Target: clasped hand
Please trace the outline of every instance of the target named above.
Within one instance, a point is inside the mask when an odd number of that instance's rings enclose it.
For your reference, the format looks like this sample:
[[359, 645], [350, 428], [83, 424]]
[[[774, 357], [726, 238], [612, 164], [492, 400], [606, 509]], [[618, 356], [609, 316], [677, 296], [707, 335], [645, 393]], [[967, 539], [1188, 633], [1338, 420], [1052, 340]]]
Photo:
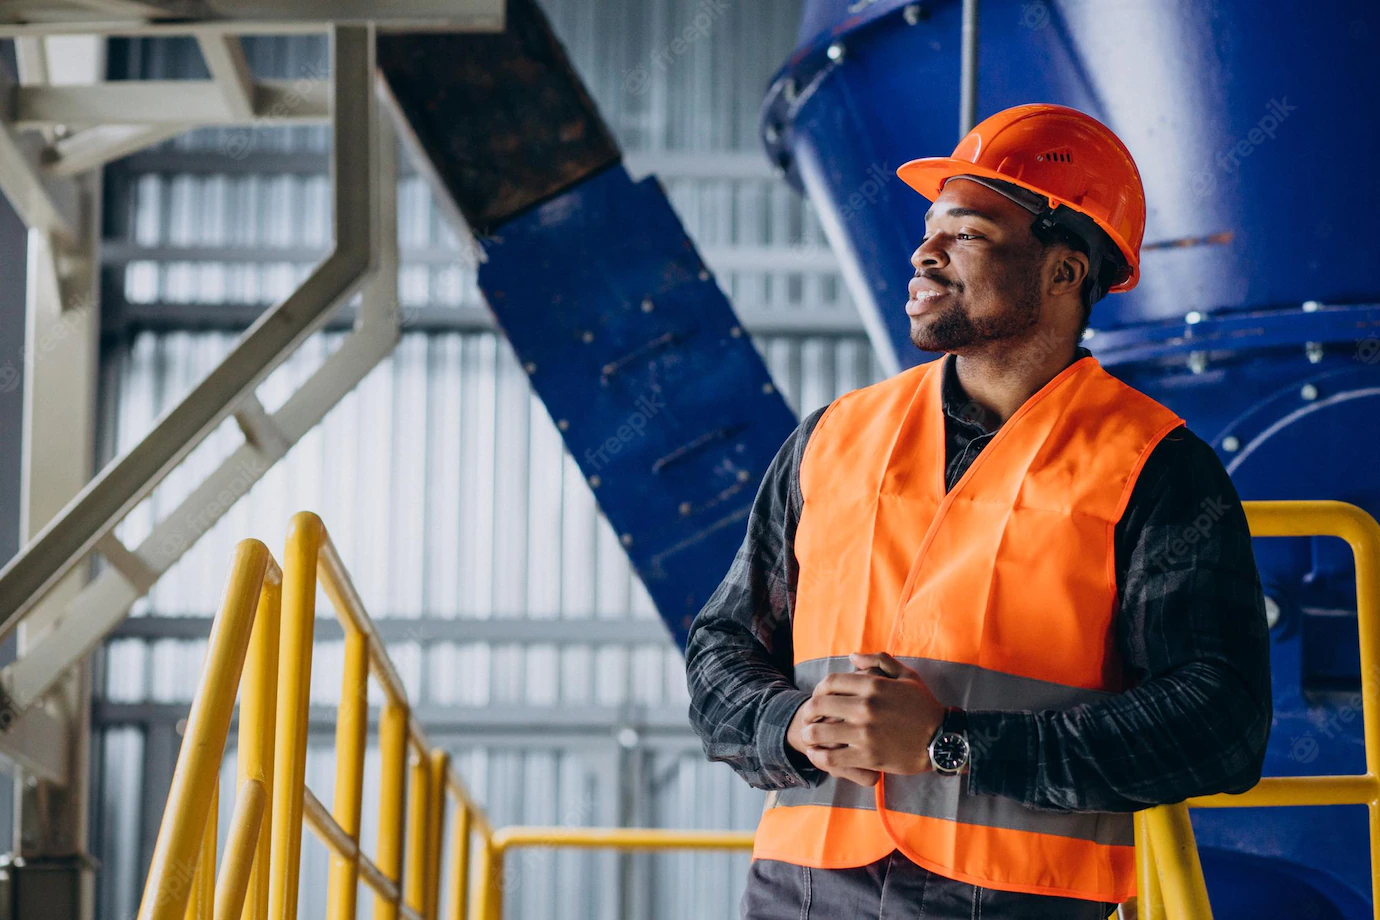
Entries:
[[[942, 721], [944, 710], [916, 672], [887, 654], [853, 654], [848, 657], [857, 671], [829, 673], [813, 690], [811, 698], [797, 710], [787, 731], [787, 744], [804, 754], [814, 766], [833, 776], [867, 786], [876, 785], [881, 773], [914, 774], [932, 770], [927, 746]], [[873, 668], [882, 673], [868, 673]]]

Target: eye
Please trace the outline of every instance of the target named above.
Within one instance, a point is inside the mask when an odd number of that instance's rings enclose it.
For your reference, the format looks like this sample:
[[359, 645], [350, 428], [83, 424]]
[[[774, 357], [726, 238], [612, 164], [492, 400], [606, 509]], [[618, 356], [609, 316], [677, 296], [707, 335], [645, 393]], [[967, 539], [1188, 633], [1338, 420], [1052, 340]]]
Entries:
[[960, 240], [967, 239], [979, 239], [979, 236], [971, 233], [960, 232], [960, 233], [955, 234], [955, 238]]

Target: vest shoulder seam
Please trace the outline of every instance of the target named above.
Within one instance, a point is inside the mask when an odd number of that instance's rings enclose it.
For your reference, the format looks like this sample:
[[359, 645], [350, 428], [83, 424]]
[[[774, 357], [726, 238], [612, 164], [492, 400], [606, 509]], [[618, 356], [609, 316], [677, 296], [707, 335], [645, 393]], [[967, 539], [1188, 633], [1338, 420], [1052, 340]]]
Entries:
[[1132, 398], [1155, 407], [1171, 416], [1183, 425], [1183, 420], [1172, 410], [1144, 392], [1132, 386], [1125, 381], [1113, 374], [1097, 363], [1096, 368], [1104, 377], [1112, 382]]

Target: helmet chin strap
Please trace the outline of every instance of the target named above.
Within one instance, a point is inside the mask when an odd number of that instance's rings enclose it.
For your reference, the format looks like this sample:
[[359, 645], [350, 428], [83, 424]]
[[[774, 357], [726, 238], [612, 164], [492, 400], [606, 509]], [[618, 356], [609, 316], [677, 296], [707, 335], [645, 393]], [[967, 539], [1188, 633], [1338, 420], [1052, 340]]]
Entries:
[[1127, 268], [1119, 251], [1091, 218], [1066, 206], [1058, 205], [1051, 207], [1046, 205], [1036, 216], [1030, 228], [1034, 236], [1046, 245], [1057, 240], [1058, 230], [1062, 229], [1079, 237], [1088, 248], [1089, 268], [1089, 281], [1086, 288], [1087, 307], [1093, 305], [1105, 296], [1109, 288], [1120, 280]]

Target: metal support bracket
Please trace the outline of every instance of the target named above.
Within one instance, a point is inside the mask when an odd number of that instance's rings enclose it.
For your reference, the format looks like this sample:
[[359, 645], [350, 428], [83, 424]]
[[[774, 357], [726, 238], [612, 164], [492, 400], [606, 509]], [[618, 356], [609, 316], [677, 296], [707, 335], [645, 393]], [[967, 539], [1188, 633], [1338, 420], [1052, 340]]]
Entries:
[[69, 180], [52, 179], [43, 174], [38, 162], [38, 153], [42, 143], [36, 139], [22, 138], [8, 125], [0, 121], [0, 188], [26, 226], [46, 232], [66, 241], [74, 240], [78, 221], [76, 211], [77, 191]]
[[[46, 586], [93, 550], [111, 564], [45, 623], [28, 623], [38, 642], [0, 674], [0, 686], [16, 713], [31, 705], [123, 619], [131, 605], [281, 457], [388, 354], [397, 343], [396, 144], [391, 122], [376, 113], [371, 41], [363, 28], [337, 29], [334, 81], [336, 100], [336, 248], [294, 294], [259, 320], [222, 365], [161, 421], [143, 442], [107, 467], [0, 576], [0, 594], [10, 603], [4, 629], [10, 630], [34, 608], [14, 579], [25, 573], [24, 559]], [[128, 547], [113, 538], [114, 526], [211, 430], [230, 414], [236, 418], [246, 440], [135, 547]], [[357, 326], [337, 350], [276, 412], [268, 413], [253, 392], [258, 383], [296, 348], [355, 287], [367, 272]], [[39, 565], [45, 545], [70, 547], [64, 563]], [[360, 124], [378, 125], [367, 145], [358, 142]]]

